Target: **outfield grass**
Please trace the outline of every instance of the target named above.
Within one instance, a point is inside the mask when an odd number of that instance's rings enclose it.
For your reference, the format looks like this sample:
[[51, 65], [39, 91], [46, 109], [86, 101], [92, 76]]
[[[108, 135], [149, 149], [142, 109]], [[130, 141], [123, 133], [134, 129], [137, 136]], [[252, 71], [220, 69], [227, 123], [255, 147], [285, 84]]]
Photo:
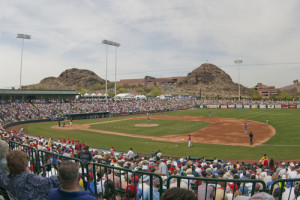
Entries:
[[[220, 117], [246, 119], [266, 123], [267, 116], [269, 120], [269, 124], [273, 126], [276, 130], [276, 135], [269, 140], [265, 144], [255, 147], [248, 147], [221, 145], [201, 144], [193, 143], [193, 148], [187, 148], [187, 143], [174, 143], [154, 141], [147, 139], [143, 139], [113, 135], [109, 135], [91, 132], [58, 130], [50, 129], [50, 127], [58, 124], [53, 122], [49, 123], [41, 123], [28, 125], [24, 126], [26, 131], [32, 135], [39, 136], [52, 137], [56, 139], [59, 137], [83, 141], [91, 146], [106, 148], [113, 146], [118, 150], [122, 150], [127, 151], [131, 146], [135, 152], [148, 153], [160, 149], [164, 155], [183, 156], [214, 158], [215, 156], [221, 159], [232, 160], [258, 160], [265, 153], [277, 160], [300, 159], [299, 153], [300, 147], [300, 109], [295, 110], [259, 109], [244, 109], [224, 110], [220, 109], [216, 110], [210, 110], [204, 109], [202, 110], [194, 110], [175, 112], [164, 113], [164, 115], [183, 116], [208, 116], [210, 111], [213, 117]], [[119, 119], [121, 118], [107, 118], [105, 119], [89, 120], [73, 121], [74, 124], [80, 124]], [[172, 126], [169, 126], [165, 131], [171, 130]]]
[[139, 135], [156, 136], [172, 135], [183, 134], [188, 134], [203, 128], [209, 125], [210, 123], [198, 121], [189, 121], [167, 120], [159, 120], [151, 119], [151, 124], [156, 124], [159, 126], [153, 127], [137, 127], [134, 125], [139, 124], [147, 124], [147, 120], [145, 119], [133, 119], [131, 120], [117, 121], [113, 123], [108, 123], [92, 125], [91, 128], [93, 129], [110, 131], [117, 132], [133, 134]]

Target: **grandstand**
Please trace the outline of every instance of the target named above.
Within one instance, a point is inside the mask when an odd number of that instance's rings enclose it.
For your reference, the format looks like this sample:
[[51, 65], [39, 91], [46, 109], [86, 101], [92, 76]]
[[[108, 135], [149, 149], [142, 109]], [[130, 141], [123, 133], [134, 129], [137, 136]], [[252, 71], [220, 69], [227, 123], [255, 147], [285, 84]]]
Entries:
[[[254, 108], [271, 109], [287, 108], [292, 109], [300, 108], [300, 102], [296, 101], [291, 102], [285, 101], [275, 102], [267, 100], [259, 101], [244, 100], [240, 103], [236, 100], [218, 100], [176, 99], [172, 98], [163, 100], [154, 98], [146, 99], [136, 99], [120, 101], [100, 99], [75, 99], [70, 102], [63, 102], [58, 99], [48, 99], [47, 101], [42, 99], [16, 100], [3, 101], [0, 106], [1, 134], [1, 139], [6, 141], [9, 145], [10, 150], [20, 150], [26, 152], [30, 159], [29, 169], [34, 174], [46, 177], [57, 175], [57, 170], [59, 163], [71, 160], [79, 164], [81, 172], [81, 188], [87, 190], [93, 195], [99, 198], [108, 195], [113, 199], [127, 198], [127, 189], [130, 185], [139, 189], [133, 193], [136, 199], [143, 197], [143, 199], [154, 199], [155, 192], [161, 196], [168, 189], [174, 187], [184, 188], [197, 194], [197, 199], [235, 199], [239, 196], [250, 197], [262, 192], [270, 194], [279, 199], [297, 199], [299, 192], [300, 171], [298, 162], [294, 161], [287, 162], [281, 161], [277, 162], [272, 159], [265, 157], [257, 162], [248, 163], [242, 162], [228, 162], [215, 158], [197, 158], [169, 156], [163, 155], [158, 152], [154, 155], [137, 153], [132, 157], [131, 153], [112, 148], [110, 150], [95, 147], [91, 147], [89, 152], [93, 158], [87, 164], [77, 157], [80, 150], [79, 146], [84, 146], [83, 142], [62, 139], [54, 141], [50, 138], [26, 136], [22, 130], [11, 131], [5, 130], [9, 126], [21, 123], [57, 120], [67, 118], [89, 118], [93, 117], [100, 118], [126, 114], [143, 114], [155, 112], [184, 110], [191, 108], [223, 109], [238, 108], [249, 109]], [[106, 180], [110, 180], [114, 183], [112, 187], [114, 192], [109, 194], [105, 194]], [[15, 193], [4, 187], [13, 199]]]

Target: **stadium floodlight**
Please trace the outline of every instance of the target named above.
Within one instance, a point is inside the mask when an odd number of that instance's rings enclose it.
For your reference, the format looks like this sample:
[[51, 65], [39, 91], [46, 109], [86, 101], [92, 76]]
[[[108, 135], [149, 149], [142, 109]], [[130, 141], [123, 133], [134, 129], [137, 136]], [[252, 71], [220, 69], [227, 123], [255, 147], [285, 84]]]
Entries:
[[21, 60], [20, 75], [20, 88], [19, 88], [21, 91], [22, 81], [22, 63], [23, 53], [24, 39], [31, 39], [31, 36], [27, 34], [17, 34], [17, 38], [18, 38], [22, 39], [22, 43], [21, 56]]
[[234, 63], [237, 64], [238, 68], [238, 74], [239, 78], [238, 76], [239, 80], [239, 102], [240, 100], [240, 72], [239, 65], [241, 65], [243, 61], [244, 60], [234, 60]]
[[115, 97], [116, 95], [117, 88], [116, 86], [117, 66], [117, 47], [119, 47], [120, 45], [119, 43], [107, 40], [103, 40], [102, 43], [106, 45], [106, 86], [105, 95], [107, 100], [107, 75], [108, 59], [108, 47], [109, 45], [114, 46], [116, 47], [115, 50]]

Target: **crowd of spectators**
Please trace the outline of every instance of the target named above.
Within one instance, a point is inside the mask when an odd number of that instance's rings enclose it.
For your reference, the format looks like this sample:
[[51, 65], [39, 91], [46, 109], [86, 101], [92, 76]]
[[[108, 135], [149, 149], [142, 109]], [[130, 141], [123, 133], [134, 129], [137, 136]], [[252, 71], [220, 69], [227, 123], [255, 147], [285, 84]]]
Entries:
[[[178, 176], [182, 179], [170, 178], [170, 188], [181, 188], [194, 193], [198, 199], [205, 199], [240, 199], [251, 196], [253, 190], [255, 195], [263, 189], [262, 184], [256, 184], [254, 189], [252, 183], [217, 182], [218, 184], [202, 181], [188, 180], [188, 178], [194, 178], [198, 177], [214, 179], [262, 180], [267, 187], [267, 190], [271, 190], [271, 186], [276, 180], [283, 179], [300, 179], [300, 165], [297, 161], [292, 162], [274, 161], [271, 157], [270, 160], [266, 154], [256, 163], [233, 162], [228, 162], [215, 158], [211, 159], [199, 158], [195, 159], [189, 158], [164, 158], [161, 152], [149, 157], [141, 157], [134, 153], [131, 147], [128, 152], [124, 153], [117, 151], [112, 147], [109, 151], [100, 151], [96, 149], [91, 149], [83, 142], [61, 139], [60, 142], [47, 139], [42, 137], [34, 138], [27, 136], [20, 132], [9, 132], [2, 129], [1, 137], [7, 141], [12, 141], [31, 146], [38, 150], [42, 150], [61, 155], [65, 157], [81, 159], [86, 171], [89, 175], [88, 182], [90, 194], [95, 194], [94, 182], [96, 182], [98, 195], [103, 195], [108, 191], [113, 192], [109, 195], [117, 194], [116, 190], [123, 190], [127, 199], [143, 197], [143, 199], [150, 199], [150, 185], [149, 176], [135, 172], [147, 172], [159, 174], [163, 180], [162, 185], [163, 190], [166, 190], [167, 179], [171, 176]], [[285, 182], [284, 189], [282, 196], [283, 199], [296, 199], [300, 195], [299, 190], [299, 186], [291, 182]], [[108, 171], [99, 166], [95, 173], [89, 163], [104, 163], [111, 166], [123, 168], [124, 171], [117, 170], [113, 171]], [[50, 191], [51, 188], [56, 187], [58, 183], [50, 176], [57, 173], [53, 166], [48, 172], [47, 187]], [[157, 178], [152, 180], [153, 192], [152, 190], [153, 199], [159, 199], [160, 195], [159, 191], [161, 182]], [[273, 188], [272, 194], [275, 198], [281, 196], [281, 183], [277, 183]], [[28, 172], [25, 173], [23, 167], [20, 172], [24, 175], [28, 176]], [[82, 188], [86, 187], [82, 181], [78, 183]], [[50, 158], [44, 162], [49, 163], [54, 162]], [[34, 180], [40, 181], [40, 178], [34, 176]], [[22, 191], [31, 190], [29, 186]], [[125, 173], [126, 169], [134, 173]], [[19, 190], [15, 195], [22, 195]], [[18, 187], [16, 184], [9, 188]], [[0, 183], [0, 187], [7, 187]], [[0, 177], [0, 182], [5, 179]], [[5, 158], [16, 157], [15, 155]], [[6, 175], [2, 173], [1, 175], [5, 177]], [[29, 164], [29, 169], [32, 169]]]
[[[52, 188], [56, 188], [65, 181], [72, 180], [74, 184], [65, 186], [73, 192], [77, 192], [82, 188], [88, 188], [92, 195], [96, 192], [94, 185], [96, 181], [98, 194], [111, 196], [111, 194], [116, 194], [116, 190], [125, 190], [125, 199], [150, 199], [150, 183], [149, 176], [123, 172], [106, 171], [99, 167], [95, 172], [88, 163], [103, 163], [135, 172], [142, 171], [159, 174], [163, 178], [162, 186], [159, 178], [153, 179], [152, 183], [153, 190], [151, 195], [156, 199], [166, 199], [173, 195], [167, 192], [162, 197], [159, 192], [160, 187], [166, 190], [167, 179], [173, 175], [182, 177], [181, 179], [171, 178], [170, 183], [170, 188], [182, 188], [184, 192], [178, 191], [186, 195], [195, 196], [199, 199], [240, 199], [244, 196], [248, 198], [253, 190], [255, 194], [262, 190], [262, 185], [258, 183], [254, 189], [251, 184], [241, 184], [221, 182], [213, 184], [202, 181], [191, 181], [184, 177], [198, 177], [216, 179], [262, 180], [266, 185], [268, 190], [272, 190], [270, 186], [278, 179], [300, 179], [300, 163], [276, 161], [269, 159], [266, 154], [256, 163], [233, 163], [215, 159], [209, 160], [202, 157], [197, 159], [185, 158], [164, 158], [160, 152], [152, 157], [140, 157], [134, 153], [131, 147], [127, 153], [118, 152], [112, 147], [110, 151], [102, 151], [98, 149], [90, 149], [84, 142], [68, 138], [55, 141], [51, 138], [35, 137], [26, 136], [23, 131], [8, 131], [0, 129], [1, 139], [5, 139], [7, 142], [12, 141], [41, 150], [71, 158], [81, 159], [85, 171], [89, 175], [86, 180], [79, 179], [77, 173], [72, 177], [64, 177], [60, 179], [51, 176], [53, 171], [59, 174], [59, 169], [52, 167], [48, 172], [47, 179], [32, 175], [28, 170], [34, 171], [33, 167], [27, 164], [27, 160], [23, 160], [24, 154], [14, 152], [8, 153], [0, 142], [0, 190], [6, 189], [16, 197], [21, 197], [25, 199], [45, 199]], [[153, 98], [145, 100], [127, 100], [121, 101], [94, 99], [84, 99], [67, 103], [56, 101], [49, 103], [39, 101], [32, 103], [18, 101], [4, 104], [0, 104], [0, 124], [39, 119], [59, 119], [64, 115], [84, 113], [107, 112], [114, 114], [122, 113], [151, 112], [166, 110], [174, 110], [191, 108], [196, 105], [207, 104], [219, 105], [224, 104], [242, 104], [246, 105], [253, 104], [299, 104], [300, 102], [291, 102], [255, 101], [244, 100], [240, 102], [236, 100], [227, 100], [165, 99], [165, 100]], [[290, 182], [286, 182], [285, 191], [282, 195], [287, 199], [296, 199], [299, 194], [299, 185], [295, 185]], [[272, 192], [274, 197], [281, 195], [281, 184], [276, 184]], [[22, 185], [22, 180], [29, 175], [32, 181], [29, 185]], [[64, 193], [59, 189], [51, 193], [55, 197]], [[53, 163], [52, 157], [47, 157], [45, 163]], [[41, 186], [42, 189], [33, 189], [36, 185]], [[78, 170], [70, 166], [66, 169]], [[87, 193], [81, 193], [77, 195], [87, 195]], [[84, 181], [90, 182], [84, 186]], [[19, 171], [15, 171], [17, 164]], [[23, 188], [21, 191], [16, 188]], [[23, 195], [27, 192], [28, 196]], [[12, 159], [17, 157], [21, 159]]]
[[190, 98], [180, 99], [172, 98], [162, 99], [158, 98], [138, 99], [127, 100], [99, 99], [83, 99], [85, 98], [66, 103], [59, 101], [31, 101], [31, 103], [18, 100], [12, 102], [0, 104], [0, 127], [6, 124], [21, 121], [35, 120], [46, 119], [57, 120], [64, 117], [66, 115], [75, 114], [108, 112], [113, 115], [115, 114], [132, 113], [151, 112], [168, 111], [186, 109], [191, 108], [197, 105], [209, 104], [210, 105], [249, 105], [253, 104], [257, 105], [266, 104], [270, 105], [283, 104], [300, 104], [300, 101], [283, 101], [261, 100], [260, 101], [245, 99], [239, 101], [236, 99], [200, 99]]
[[47, 101], [32, 101], [31, 103], [22, 101], [18, 101], [0, 104], [0, 127], [7, 123], [11, 123], [21, 121], [35, 120], [46, 119], [57, 120], [64, 117], [66, 115], [74, 114], [91, 113], [95, 113], [108, 112], [111, 114], [132, 113], [147, 112], [170, 111], [170, 110], [187, 109], [195, 106], [197, 102], [195, 100], [191, 99], [180, 100], [176, 99], [164, 99], [151, 98], [144, 100], [145, 99], [135, 100], [116, 100], [110, 99], [106, 100], [100, 99], [86, 99], [76, 100], [68, 103], [57, 101], [45, 102]]

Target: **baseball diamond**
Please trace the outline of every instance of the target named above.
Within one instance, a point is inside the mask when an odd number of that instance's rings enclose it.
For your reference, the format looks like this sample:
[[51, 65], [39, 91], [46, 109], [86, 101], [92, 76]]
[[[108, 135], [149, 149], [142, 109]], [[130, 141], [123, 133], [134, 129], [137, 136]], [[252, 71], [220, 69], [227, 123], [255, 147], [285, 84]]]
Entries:
[[[128, 146], [132, 146], [140, 153], [149, 153], [160, 148], [165, 155], [177, 156], [212, 157], [216, 156], [223, 159], [232, 160], [255, 160], [263, 151], [273, 156], [274, 158], [283, 160], [298, 159], [299, 142], [299, 136], [298, 132], [299, 110], [271, 109], [237, 109], [233, 110], [229, 109], [194, 109], [192, 110], [173, 112], [165, 112], [163, 120], [159, 114], [151, 114], [151, 121], [155, 124], [159, 124], [163, 122], [171, 121], [171, 125], [160, 125], [152, 127], [135, 127], [136, 124], [144, 124], [147, 125], [147, 117], [140, 115], [89, 120], [73, 120], [73, 126], [60, 127], [57, 126], [57, 122], [22, 125], [10, 128], [10, 130], [16, 129], [22, 127], [31, 135], [36, 136], [43, 136], [47, 138], [51, 136], [55, 139], [61, 137], [84, 141], [91, 146], [109, 149], [112, 146], [119, 150], [127, 151]], [[183, 122], [201, 122], [209, 124], [200, 128], [194, 127], [193, 131], [186, 130], [183, 132], [184, 127]], [[248, 128], [248, 134], [251, 130], [254, 134], [253, 141], [252, 147], [249, 142], [249, 136], [244, 134], [244, 125], [246, 121]], [[188, 133], [192, 136], [193, 147], [188, 149], [187, 148]], [[139, 128], [143, 130], [135, 133], [129, 132], [134, 128]], [[158, 132], [154, 137], [152, 132], [155, 128]], [[266, 115], [269, 119], [269, 124], [266, 124]], [[175, 134], [170, 133], [174, 128]], [[213, 114], [209, 118], [209, 112]], [[137, 123], [136, 120], [142, 121]], [[123, 122], [125, 125], [121, 126]], [[189, 124], [188, 127], [193, 125]]]

